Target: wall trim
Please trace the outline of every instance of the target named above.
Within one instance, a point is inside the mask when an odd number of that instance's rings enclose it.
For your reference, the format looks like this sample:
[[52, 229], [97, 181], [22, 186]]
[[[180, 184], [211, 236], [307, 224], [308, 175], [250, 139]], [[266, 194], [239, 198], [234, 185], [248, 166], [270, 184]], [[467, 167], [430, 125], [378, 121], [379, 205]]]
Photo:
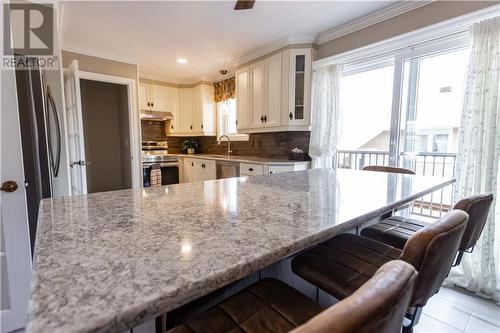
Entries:
[[315, 36], [292, 37], [289, 36], [282, 38], [275, 41], [260, 48], [250, 52], [241, 57], [234, 60], [232, 64], [237, 67], [248, 63], [256, 59], [270, 54], [293, 44], [314, 44]]
[[439, 41], [444, 38], [463, 38], [467, 33], [472, 24], [492, 17], [499, 16], [500, 10], [500, 5], [493, 5], [474, 12], [456, 17], [434, 24], [397, 36], [355, 49], [318, 60], [313, 63], [313, 69], [331, 64], [340, 63], [356, 62], [374, 57], [390, 56], [396, 52], [404, 49]]
[[435, 1], [433, 0], [426, 0], [424, 1], [406, 1], [398, 3], [375, 12], [364, 16], [340, 26], [334, 28], [325, 32], [319, 34], [315, 42], [319, 45], [349, 34], [362, 29], [376, 24], [427, 5]]

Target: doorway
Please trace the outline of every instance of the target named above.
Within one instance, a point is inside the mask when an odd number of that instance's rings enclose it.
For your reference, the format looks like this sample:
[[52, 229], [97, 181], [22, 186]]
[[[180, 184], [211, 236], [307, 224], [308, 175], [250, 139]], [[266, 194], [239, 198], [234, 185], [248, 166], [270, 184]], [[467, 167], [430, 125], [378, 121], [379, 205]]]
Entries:
[[129, 117], [127, 87], [126, 85], [84, 79], [80, 79], [83, 128], [85, 147], [87, 189], [88, 193], [127, 189], [132, 188], [132, 179], [130, 159]]

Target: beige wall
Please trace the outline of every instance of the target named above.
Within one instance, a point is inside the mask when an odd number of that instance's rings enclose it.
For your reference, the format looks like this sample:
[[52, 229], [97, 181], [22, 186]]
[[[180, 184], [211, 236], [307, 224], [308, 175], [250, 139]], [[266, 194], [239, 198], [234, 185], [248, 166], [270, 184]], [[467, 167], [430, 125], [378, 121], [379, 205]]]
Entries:
[[80, 70], [90, 72], [133, 79], [137, 81], [137, 65], [120, 62], [102, 58], [65, 51], [62, 51], [63, 67], [67, 68], [71, 61], [78, 60]]
[[329, 42], [319, 45], [316, 59], [320, 59], [361, 47], [393, 37], [459, 16], [490, 6], [495, 5], [500, 3], [500, 1], [437, 1], [428, 5], [421, 7], [409, 12], [338, 38]]

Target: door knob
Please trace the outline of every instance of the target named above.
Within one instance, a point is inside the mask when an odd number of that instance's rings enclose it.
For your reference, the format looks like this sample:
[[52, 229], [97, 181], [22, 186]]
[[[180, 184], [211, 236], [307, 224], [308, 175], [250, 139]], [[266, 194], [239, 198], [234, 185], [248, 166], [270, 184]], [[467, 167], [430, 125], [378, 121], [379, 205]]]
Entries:
[[0, 189], [1, 191], [8, 192], [13, 192], [17, 190], [18, 186], [16, 182], [14, 181], [5, 181], [2, 185]]

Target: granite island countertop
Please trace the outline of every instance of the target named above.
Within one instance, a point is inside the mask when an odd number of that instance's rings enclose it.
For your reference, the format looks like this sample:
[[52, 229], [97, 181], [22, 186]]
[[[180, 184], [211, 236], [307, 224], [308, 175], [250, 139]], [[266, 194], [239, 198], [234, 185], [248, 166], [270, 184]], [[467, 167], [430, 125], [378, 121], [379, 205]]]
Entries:
[[46, 199], [41, 202], [33, 266], [33, 273], [28, 332], [120, 332], [186, 303], [308, 247], [354, 227], [415, 199], [452, 183], [454, 179], [425, 177], [350, 170], [317, 169], [263, 176], [244, 177], [180, 184], [136, 190], [126, 190], [91, 194], [80, 196]]
[[226, 156], [228, 155], [206, 154], [178, 154], [177, 156], [181, 158], [193, 158], [215, 160], [230, 161], [234, 162], [245, 163], [259, 164], [270, 165], [268, 164], [277, 165], [310, 165], [311, 161], [303, 161], [273, 158], [253, 156], [244, 156], [234, 155]]

